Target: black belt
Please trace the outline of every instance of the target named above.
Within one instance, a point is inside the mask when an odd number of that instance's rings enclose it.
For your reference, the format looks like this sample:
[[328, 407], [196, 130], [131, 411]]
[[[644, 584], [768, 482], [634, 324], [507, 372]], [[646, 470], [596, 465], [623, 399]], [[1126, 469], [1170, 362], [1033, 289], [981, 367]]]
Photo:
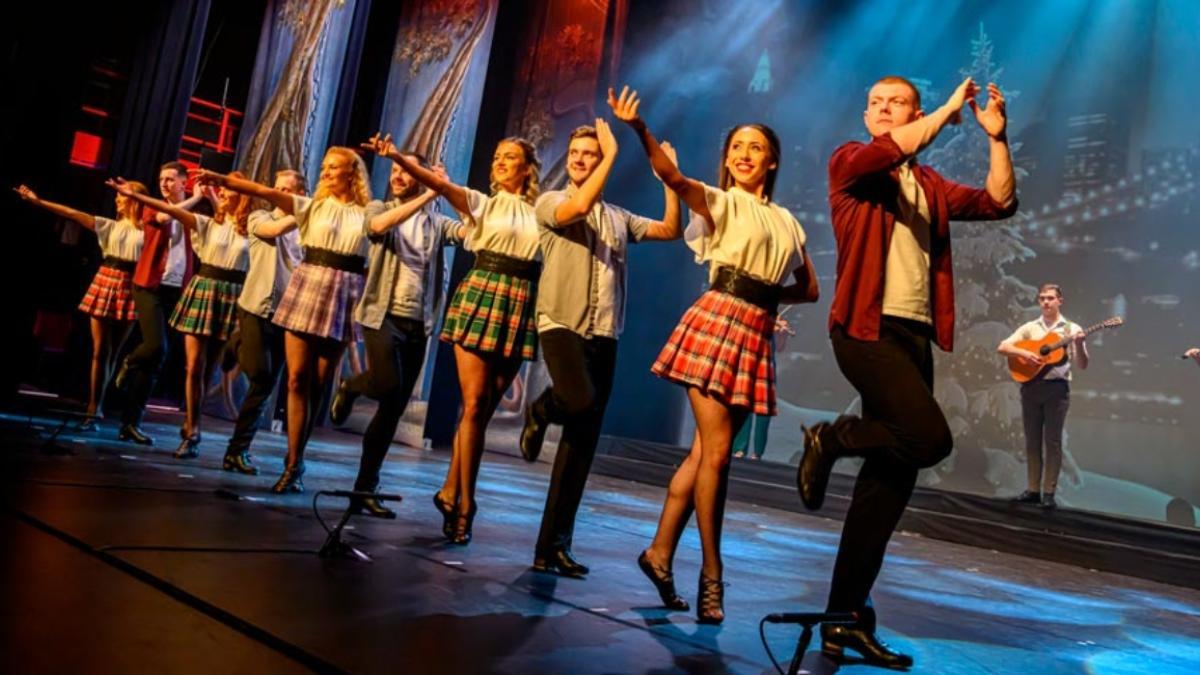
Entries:
[[489, 251], [479, 251], [476, 255], [473, 269], [503, 274], [531, 281], [537, 281], [540, 274], [541, 266], [537, 261], [517, 258]]
[[199, 276], [232, 283], [244, 284], [246, 277], [246, 272], [240, 270], [225, 268], [205, 263], [201, 263], [196, 273]]
[[365, 256], [342, 254], [325, 249], [309, 247], [305, 248], [303, 261], [309, 264], [321, 266], [362, 275], [366, 264]]
[[710, 289], [728, 294], [755, 305], [765, 310], [771, 314], [777, 314], [782, 289], [780, 285], [768, 283], [754, 278], [733, 268], [720, 266]]
[[113, 256], [105, 256], [101, 262], [101, 266], [110, 268], [128, 273], [133, 273], [136, 266], [136, 261], [128, 260]]

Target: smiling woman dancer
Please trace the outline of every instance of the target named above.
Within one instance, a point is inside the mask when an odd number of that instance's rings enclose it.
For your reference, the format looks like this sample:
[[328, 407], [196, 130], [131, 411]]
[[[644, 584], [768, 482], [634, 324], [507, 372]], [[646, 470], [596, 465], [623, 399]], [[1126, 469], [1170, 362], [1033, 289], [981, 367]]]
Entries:
[[685, 177], [659, 146], [638, 111], [640, 99], [626, 87], [618, 98], [610, 88], [609, 101], [615, 116], [637, 131], [655, 172], [687, 204], [693, 215], [683, 237], [699, 263], [709, 265], [711, 287], [685, 313], [652, 367], [652, 373], [686, 387], [698, 429], [690, 453], [673, 476], [654, 541], [639, 557], [638, 566], [655, 585], [666, 606], [686, 611], [688, 604], [676, 594], [671, 567], [679, 538], [694, 508], [696, 514], [703, 556], [696, 610], [699, 623], [720, 623], [724, 617], [720, 541], [733, 433], [750, 413], [776, 415], [775, 368], [772, 336], [779, 303], [815, 302], [818, 293], [817, 280], [804, 247], [805, 233], [791, 213], [771, 200], [780, 158], [778, 137], [768, 126], [750, 123], [733, 128], [723, 142], [719, 188]]
[[476, 254], [475, 265], [459, 285], [447, 309], [440, 340], [453, 343], [462, 397], [461, 415], [453, 443], [453, 455], [444, 484], [432, 499], [443, 516], [443, 534], [455, 544], [469, 544], [476, 510], [475, 487], [488, 423], [524, 360], [536, 359], [535, 292], [541, 266], [533, 259], [538, 255], [539, 233], [533, 204], [539, 194], [538, 175], [540, 165], [533, 145], [522, 138], [508, 137], [497, 144], [492, 163], [490, 196], [456, 184], [392, 147], [389, 139], [376, 137], [371, 144], [387, 143], [376, 151], [401, 165], [403, 169], [444, 198], [466, 219], [464, 247]]

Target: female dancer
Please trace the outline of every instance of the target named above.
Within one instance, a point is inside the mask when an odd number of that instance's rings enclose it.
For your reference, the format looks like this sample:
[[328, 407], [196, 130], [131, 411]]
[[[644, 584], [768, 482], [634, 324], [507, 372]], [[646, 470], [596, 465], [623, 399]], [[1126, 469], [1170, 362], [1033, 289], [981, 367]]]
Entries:
[[404, 170], [448, 201], [454, 209], [466, 217], [465, 247], [476, 254], [474, 266], [458, 287], [448, 307], [440, 339], [453, 344], [462, 398], [462, 410], [453, 443], [453, 455], [444, 484], [432, 499], [443, 516], [443, 534], [455, 544], [469, 544], [476, 510], [475, 487], [484, 445], [485, 428], [523, 362], [536, 359], [535, 291], [541, 267], [534, 259], [538, 252], [539, 236], [533, 204], [539, 192], [538, 179], [540, 165], [531, 142], [513, 136], [500, 141], [493, 156], [490, 196], [453, 183], [444, 176], [424, 167], [412, 157], [398, 152], [387, 137], [374, 137], [369, 147], [401, 165]]
[[[237, 301], [244, 284], [249, 263], [247, 231], [247, 221], [251, 208], [251, 198], [225, 188], [215, 191], [216, 214], [212, 217], [194, 213], [159, 199], [130, 193], [124, 180], [108, 181], [121, 194], [125, 194], [154, 209], [168, 215], [183, 225], [200, 260], [199, 270], [191, 277], [167, 324], [184, 335], [186, 372], [185, 385], [185, 420], [180, 430], [181, 442], [174, 455], [177, 459], [190, 459], [199, 456], [201, 408], [216, 359], [235, 329], [237, 317]], [[245, 177], [235, 172], [230, 176]]]
[[[101, 418], [104, 395], [114, 364], [114, 358], [127, 338], [137, 316], [132, 297], [132, 274], [143, 244], [142, 205], [122, 193], [115, 196], [117, 221], [88, 214], [60, 204], [41, 199], [27, 186], [21, 185], [15, 190], [22, 199], [95, 232], [104, 257], [103, 261], [78, 308], [89, 315], [93, 347], [89, 382], [88, 417], [80, 426], [80, 431], [93, 431], [97, 429], [96, 419]], [[142, 183], [129, 183], [130, 190], [143, 195], [147, 194], [147, 188]]]
[[[779, 141], [769, 126], [749, 124], [733, 128], [723, 143], [719, 188], [685, 177], [661, 149], [638, 112], [640, 99], [626, 87], [618, 98], [610, 88], [609, 101], [615, 116], [630, 125], [638, 134], [654, 170], [694, 213], [683, 237], [699, 263], [709, 263], [711, 286], [685, 313], [651, 369], [656, 375], [685, 386], [698, 428], [689, 456], [673, 476], [654, 541], [637, 561], [669, 607], [684, 609], [688, 606], [675, 592], [671, 567], [681, 533], [694, 507], [701, 539], [703, 559], [697, 603], [698, 622], [719, 624], [724, 618], [720, 541], [732, 437], [750, 412], [775, 415], [774, 356], [771, 339], [779, 302], [813, 302], [817, 296], [817, 281], [804, 248], [805, 233], [792, 214], [771, 200], [780, 158]], [[794, 274], [794, 284], [782, 286]]]
[[299, 228], [305, 258], [293, 273], [273, 319], [285, 332], [285, 358], [288, 369], [288, 450], [284, 472], [271, 489], [274, 493], [303, 492], [304, 452], [322, 397], [347, 344], [361, 338], [360, 330], [351, 317], [363, 291], [363, 274], [369, 234], [381, 234], [411, 215], [403, 206], [385, 211], [366, 207], [371, 200], [366, 165], [353, 149], [335, 146], [328, 149], [322, 163], [318, 186], [312, 198], [292, 194], [245, 179], [201, 170], [198, 180], [265, 200], [285, 214], [295, 215], [294, 219], [283, 218], [257, 226], [256, 237], [271, 238]]

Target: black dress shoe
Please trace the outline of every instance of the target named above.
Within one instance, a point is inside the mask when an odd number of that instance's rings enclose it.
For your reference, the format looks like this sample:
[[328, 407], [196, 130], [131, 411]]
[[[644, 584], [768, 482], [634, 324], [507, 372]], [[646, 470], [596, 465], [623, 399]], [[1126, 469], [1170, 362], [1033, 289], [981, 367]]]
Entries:
[[144, 433], [140, 428], [134, 425], [126, 424], [121, 427], [118, 433], [118, 440], [123, 441], [129, 441], [139, 445], [150, 446], [154, 445], [153, 438]]
[[227, 451], [224, 457], [222, 465], [222, 470], [227, 471], [236, 472], [247, 475], [258, 475], [258, 468], [253, 465], [247, 451], [244, 450], [231, 453]]
[[638, 557], [637, 562], [639, 568], [655, 587], [665, 607], [672, 610], [687, 611], [690, 607], [686, 600], [679, 596], [675, 587], [673, 573], [669, 570], [655, 566], [648, 558], [644, 550]]
[[1039, 504], [1041, 500], [1041, 495], [1035, 491], [1025, 490], [1018, 496], [1010, 500], [1014, 503], [1019, 504]]
[[820, 509], [823, 503], [828, 482], [837, 454], [836, 441], [830, 424], [822, 422], [810, 427], [803, 427], [805, 451], [797, 470], [797, 485], [802, 502], [807, 509], [814, 511]]
[[192, 459], [199, 456], [198, 446], [201, 440], [201, 434], [197, 432], [189, 436], [184, 434], [181, 429], [182, 440], [173, 456], [177, 459]]
[[442, 500], [438, 491], [433, 494], [433, 503], [443, 518], [442, 531], [445, 538], [449, 541], [453, 541], [456, 521], [456, 507], [452, 504]]
[[536, 462], [540, 454], [549, 423], [538, 410], [540, 401], [536, 400], [526, 407], [524, 413], [524, 423], [519, 443], [522, 456], [528, 463]]
[[548, 554], [536, 556], [532, 567], [535, 571], [554, 574], [561, 576], [576, 578], [582, 578], [590, 572], [589, 568], [575, 560], [569, 551], [564, 549], [559, 549]]
[[355, 513], [364, 514], [370, 517], [385, 519], [396, 519], [396, 513], [382, 504], [378, 499], [371, 497], [367, 498], [354, 498], [352, 505]]
[[271, 492], [276, 494], [293, 493], [302, 493], [304, 490], [302, 479], [305, 469], [303, 461], [295, 465], [286, 466], [284, 472], [275, 484], [271, 487]]
[[1054, 493], [1042, 493], [1039, 504], [1040, 508], [1047, 511], [1053, 510], [1057, 508], [1057, 504]]
[[461, 514], [455, 519], [451, 542], [457, 545], [466, 545], [470, 543], [472, 536], [473, 521], [477, 511], [477, 505], [473, 503], [466, 514]]
[[699, 586], [697, 600], [697, 622], [701, 624], [715, 625], [723, 622], [724, 617], [723, 606], [724, 584], [721, 580], [708, 577], [702, 572], [699, 579]]
[[330, 422], [336, 426], [342, 426], [348, 418], [352, 410], [354, 402], [358, 395], [357, 393], [350, 389], [348, 380], [343, 379], [340, 383], [334, 394], [330, 404], [329, 413]]
[[913, 664], [912, 657], [893, 650], [872, 631], [854, 626], [834, 625], [822, 625], [822, 653], [839, 664], [844, 660], [844, 649], [851, 649], [861, 654], [864, 664], [893, 669], [909, 669]]

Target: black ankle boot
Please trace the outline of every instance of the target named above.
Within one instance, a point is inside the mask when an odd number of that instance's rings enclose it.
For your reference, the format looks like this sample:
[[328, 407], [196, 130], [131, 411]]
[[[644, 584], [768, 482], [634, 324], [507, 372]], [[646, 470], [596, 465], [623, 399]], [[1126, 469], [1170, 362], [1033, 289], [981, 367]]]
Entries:
[[304, 463], [301, 461], [294, 465], [286, 466], [284, 472], [275, 484], [271, 487], [271, 492], [276, 494], [293, 493], [301, 493], [305, 490], [301, 479], [305, 471]]
[[352, 506], [356, 513], [363, 514], [371, 517], [383, 519], [396, 519], [396, 514], [393, 510], [388, 508], [380, 501], [373, 497], [365, 497], [363, 498], [354, 498]]
[[535, 571], [548, 573], [575, 578], [581, 578], [587, 575], [590, 571], [588, 567], [574, 559], [570, 551], [564, 548], [555, 550], [545, 554], [537, 554], [532, 567]]
[[547, 406], [551, 396], [551, 390], [547, 389], [541, 396], [526, 407], [524, 413], [524, 423], [519, 443], [522, 456], [528, 463], [536, 462], [541, 452], [545, 437], [550, 421]]
[[201, 440], [201, 435], [199, 431], [187, 436], [181, 428], [181, 442], [174, 454], [175, 459], [192, 459], [199, 456], [198, 446]]
[[797, 485], [801, 500], [806, 508], [813, 511], [820, 509], [824, 500], [829, 478], [838, 455], [837, 441], [832, 427], [829, 423], [821, 422], [810, 428], [803, 426], [804, 440], [804, 454], [797, 469]]
[[118, 440], [123, 441], [129, 441], [139, 445], [150, 446], [154, 445], [153, 438], [148, 435], [136, 425], [128, 424], [124, 424], [120, 429], [118, 433]]
[[224, 457], [222, 465], [222, 470], [227, 471], [236, 472], [247, 475], [258, 475], [258, 468], [253, 465], [247, 451], [243, 450], [242, 451], [232, 452], [227, 451]]
[[844, 649], [850, 649], [860, 654], [865, 664], [880, 667], [894, 669], [909, 669], [913, 664], [912, 657], [893, 650], [877, 636], [873, 630], [855, 625], [821, 625], [822, 641], [822, 653], [839, 664], [844, 661]]

